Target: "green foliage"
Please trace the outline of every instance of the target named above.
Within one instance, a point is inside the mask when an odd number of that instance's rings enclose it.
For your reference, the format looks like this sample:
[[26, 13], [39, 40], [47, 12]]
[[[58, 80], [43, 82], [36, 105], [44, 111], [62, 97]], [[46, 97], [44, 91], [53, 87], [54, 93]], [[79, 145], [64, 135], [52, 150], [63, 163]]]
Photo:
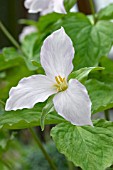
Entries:
[[[2, 71], [9, 68], [19, 65], [21, 62], [22, 64], [22, 59], [17, 57], [18, 58], [14, 57], [16, 58], [10, 60], [7, 56], [9, 54], [7, 53], [8, 54], [5, 53], [4, 54], [0, 54], [0, 71]], [[8, 48], [5, 48], [5, 52], [8, 51], [6, 49]]]
[[87, 67], [83, 68], [73, 72], [70, 74], [68, 79], [75, 78], [80, 81], [82, 81], [87, 78], [90, 72], [99, 70], [103, 70], [105, 68], [101, 67]]
[[[2, 78], [1, 76], [0, 80], [0, 99], [6, 99], [8, 96], [9, 91], [12, 86], [16, 86], [18, 82], [21, 78], [26, 77], [32, 74], [34, 74], [28, 70], [25, 64], [26, 63], [22, 63], [19, 65], [14, 67], [14, 66], [11, 67], [13, 68], [7, 69], [6, 69], [4, 73], [6, 74], [3, 76], [6, 76]], [[13, 61], [10, 60], [10, 61], [12, 64], [13, 65]]]
[[29, 69], [30, 70], [37, 70], [37, 67], [32, 64], [32, 61], [37, 61], [35, 62], [40, 63], [39, 60], [40, 55], [39, 51], [40, 53], [40, 48], [42, 43], [41, 38], [42, 37], [37, 34], [39, 33], [33, 33], [31, 34], [27, 36], [26, 36], [22, 42], [22, 48], [25, 58], [24, 57], [27, 66]]
[[62, 123], [53, 128], [51, 132], [51, 135], [59, 151], [63, 154], [71, 161], [77, 166], [79, 166], [84, 170], [103, 170], [112, 165], [113, 161], [113, 154], [112, 156], [113, 148], [113, 124], [112, 122], [108, 122], [104, 120], [99, 120], [94, 122], [94, 127], [88, 126], [77, 127], [69, 123]]
[[52, 112], [53, 110], [54, 112], [53, 98], [53, 96], [49, 98], [45, 106], [43, 107], [40, 120], [40, 125], [43, 132], [44, 129], [45, 121], [47, 114]]
[[102, 57], [100, 61], [100, 65], [106, 69], [104, 71], [109, 73], [109, 74], [113, 73], [113, 60], [106, 57]]
[[[42, 104], [38, 104], [32, 109], [26, 109], [15, 111], [11, 111], [2, 113], [0, 116], [0, 128], [13, 129], [22, 129], [31, 127], [40, 125], [40, 121], [42, 109], [45, 106]], [[61, 122], [64, 121], [56, 112], [53, 112], [49, 114], [46, 117], [45, 124], [56, 124]]]
[[[44, 155], [42, 153], [39, 149], [36, 151], [36, 147], [31, 153], [27, 155], [26, 162], [27, 166], [27, 170], [51, 170], [51, 169], [48, 163], [45, 159]], [[54, 144], [55, 143], [50, 142], [52, 143], [48, 143], [44, 146], [47, 152], [56, 164], [57, 166], [57, 170], [68, 170], [68, 166], [67, 161], [64, 156], [59, 153], [56, 148]], [[22, 168], [24, 168], [23, 166]]]
[[[94, 79], [90, 79], [92, 80], [88, 80], [85, 84], [86, 87], [88, 91], [90, 98], [92, 102], [92, 113], [97, 113], [97, 112], [105, 110], [113, 107], [113, 81], [108, 81], [110, 80], [104, 81], [106, 80], [99, 80], [101, 81]], [[113, 77], [113, 76], [111, 77], [112, 79]], [[107, 74], [106, 76], [108, 76]]]
[[[38, 28], [37, 32], [31, 34], [25, 37], [21, 44], [21, 46], [18, 50], [13, 47], [3, 49], [0, 55], [0, 101], [5, 101], [8, 97], [8, 93], [11, 87], [16, 86], [19, 80], [33, 74], [44, 74], [44, 71], [40, 63], [40, 52], [42, 44], [46, 37], [59, 28], [64, 27], [66, 32], [72, 40], [75, 51], [75, 56], [73, 60], [74, 67], [74, 71], [70, 74], [68, 79], [75, 78], [82, 82], [87, 88], [92, 104], [92, 114], [108, 109], [113, 108], [113, 61], [107, 57], [112, 46], [113, 42], [113, 23], [109, 20], [113, 19], [113, 3], [101, 10], [96, 15], [96, 23], [92, 22], [88, 17], [81, 13], [68, 13], [72, 7], [76, 2], [76, 0], [64, 0], [65, 7], [68, 14], [63, 14], [53, 13], [40, 17], [38, 22], [30, 20], [21, 20], [20, 23], [29, 25], [33, 25]], [[94, 121], [94, 127], [88, 126], [77, 127], [71, 124], [58, 115], [54, 109], [52, 98], [51, 98], [46, 102], [36, 104], [34, 108], [7, 112], [4, 109], [3, 102], [0, 102], [0, 129], [22, 129], [41, 125], [42, 130], [44, 129], [44, 125], [49, 124], [60, 124], [52, 129], [51, 134], [59, 151], [64, 154], [67, 158], [75, 164], [75, 166], [79, 166], [84, 170], [104, 170], [113, 163], [113, 123], [109, 121], [101, 120]], [[40, 152], [33, 152], [28, 159], [30, 163], [29, 168], [30, 170], [39, 169], [49, 169], [49, 166]], [[1, 159], [3, 152], [7, 151], [8, 143], [13, 139], [6, 135], [0, 133], [0, 169], [6, 170], [8, 165], [4, 165], [4, 159]], [[67, 169], [67, 163], [63, 157], [63, 162], [62, 161], [62, 156], [56, 153], [53, 146], [49, 146], [47, 150], [58, 166], [58, 170], [63, 169]], [[66, 162], [66, 166], [63, 164]]]
[[14, 136], [16, 134], [12, 133], [11, 136], [8, 131], [5, 130], [5, 131], [0, 130], [0, 169], [3, 170], [7, 170], [11, 169], [11, 162], [8, 161], [8, 156], [6, 156], [11, 147], [11, 146], [13, 142]]
[[[66, 32], [70, 37], [72, 39], [75, 50], [75, 55], [74, 62], [75, 70], [85, 67], [97, 66], [101, 57], [107, 55], [108, 55], [109, 52], [112, 44], [113, 42], [113, 23], [112, 23], [108, 21], [99, 21], [94, 25], [92, 25], [92, 24], [88, 18], [84, 15], [80, 13], [69, 13], [69, 14], [61, 16], [61, 17], [57, 22], [52, 25], [48, 26], [46, 29], [46, 31], [43, 29], [44, 33], [48, 35], [48, 31], [50, 34], [50, 31], [47, 30], [51, 29], [53, 31], [63, 26]], [[44, 22], [40, 22], [41, 20], [41, 18], [37, 26], [40, 27], [45, 28], [45, 25], [43, 24], [44, 23], [47, 22], [47, 18], [48, 16], [48, 20], [51, 16], [52, 15], [48, 15], [45, 17], [41, 17], [43, 21]]]
[[100, 10], [97, 15], [98, 20], [109, 20], [113, 19], [113, 4], [111, 4], [106, 7]]
[[47, 15], [45, 15], [39, 18], [39, 20], [37, 24], [39, 32], [44, 33], [48, 31], [48, 32], [52, 32], [48, 29], [51, 27], [53, 28], [53, 23], [54, 25], [57, 21], [59, 24], [59, 20], [65, 16], [64, 14], [55, 13], [51, 13]]
[[16, 49], [13, 47], [9, 47], [7, 48], [8, 47], [4, 48], [2, 52], [5, 58], [5, 60], [6, 62], [11, 60], [15, 60], [15, 61], [22, 58], [22, 55], [18, 53]]
[[69, 12], [71, 8], [75, 5], [76, 1], [77, 0], [64, 0], [64, 5], [67, 12]]

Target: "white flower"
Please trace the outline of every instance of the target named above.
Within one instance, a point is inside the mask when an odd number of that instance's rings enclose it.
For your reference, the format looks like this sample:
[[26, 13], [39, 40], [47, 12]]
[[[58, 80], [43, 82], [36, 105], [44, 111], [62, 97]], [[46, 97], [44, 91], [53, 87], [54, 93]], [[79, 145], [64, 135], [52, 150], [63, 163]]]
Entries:
[[27, 9], [29, 9], [28, 13], [29, 12], [30, 13], [34, 13], [41, 12], [41, 15], [45, 15], [45, 14], [53, 12], [62, 13], [66, 13], [63, 2], [65, 0], [25, 0], [25, 3], [24, 4]]
[[25, 26], [19, 36], [19, 41], [22, 42], [25, 37], [30, 34], [34, 32], [38, 32], [37, 31], [36, 27], [32, 26], [26, 26], [26, 28]]
[[111, 3], [113, 3], [113, 0], [94, 0], [96, 7], [97, 12], [98, 11], [107, 6]]
[[16, 87], [13, 87], [10, 91], [9, 95], [9, 99], [7, 100], [5, 110], [7, 111], [20, 109], [27, 108], [33, 108], [34, 105], [39, 102], [43, 102], [50, 96], [54, 94], [55, 94], [54, 98], [53, 99], [54, 106], [59, 115], [60, 115], [73, 124], [76, 125], [80, 126], [85, 125], [92, 125], [91, 118], [91, 102], [86, 89], [84, 85], [81, 84], [78, 80], [74, 79], [69, 80], [69, 82], [67, 82], [68, 75], [70, 74], [73, 69], [73, 66], [72, 61], [74, 57], [74, 50], [71, 39], [68, 36], [65, 32], [63, 28], [61, 28], [53, 33], [49, 36], [47, 37], [42, 46], [41, 51], [41, 63], [45, 71], [46, 75], [34, 75], [27, 78], [23, 78]]

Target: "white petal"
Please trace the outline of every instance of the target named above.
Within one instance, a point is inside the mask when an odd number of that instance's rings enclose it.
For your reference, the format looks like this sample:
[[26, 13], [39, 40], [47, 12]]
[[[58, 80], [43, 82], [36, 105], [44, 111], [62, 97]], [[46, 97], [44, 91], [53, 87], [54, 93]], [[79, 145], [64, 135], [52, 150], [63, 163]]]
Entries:
[[5, 109], [6, 111], [13, 110], [21, 109], [26, 108], [32, 108], [36, 103], [40, 102], [44, 102], [48, 97], [57, 92], [55, 88], [54, 90], [53, 83], [47, 76], [41, 75], [34, 75], [27, 78], [23, 78], [16, 87], [11, 88], [9, 95], [9, 99], [7, 100]]
[[72, 78], [69, 82], [69, 86], [67, 90], [63, 92], [61, 92], [55, 95], [55, 97], [53, 99], [54, 104], [55, 108], [59, 115], [60, 115], [70, 122], [75, 125], [81, 126], [86, 125], [92, 125], [91, 116], [91, 102], [88, 95], [86, 88], [77, 80], [73, 79]]
[[37, 31], [36, 27], [32, 26], [26, 26], [26, 28], [25, 26], [19, 36], [19, 41], [22, 42], [26, 36], [34, 32], [38, 32]]
[[36, 13], [44, 10], [48, 8], [50, 1], [51, 0], [34, 0], [31, 5], [29, 9], [29, 13]]
[[40, 15], [42, 16], [53, 12], [53, 7], [50, 7], [46, 9], [41, 11]]
[[53, 0], [54, 2], [54, 7], [53, 11], [59, 13], [65, 13], [66, 15], [66, 11], [64, 5], [64, 0]]
[[29, 9], [33, 1], [34, 0], [25, 0], [24, 4], [25, 8]]
[[67, 78], [70, 73], [73, 69], [72, 58], [73, 60], [74, 54], [74, 50], [71, 39], [69, 37], [65, 32], [63, 28], [62, 26], [62, 28], [54, 32], [49, 36], [45, 40], [41, 49], [41, 63], [46, 73], [46, 75], [52, 78], [59, 75]]

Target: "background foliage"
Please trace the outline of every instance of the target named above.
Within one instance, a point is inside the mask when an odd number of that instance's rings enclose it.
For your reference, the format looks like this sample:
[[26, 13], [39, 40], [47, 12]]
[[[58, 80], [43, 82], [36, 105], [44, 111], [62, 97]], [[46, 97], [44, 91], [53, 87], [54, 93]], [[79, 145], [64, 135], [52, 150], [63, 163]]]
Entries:
[[[12, 86], [16, 86], [19, 80], [24, 77], [27, 77], [34, 74], [45, 74], [40, 62], [40, 50], [44, 39], [54, 31], [60, 28], [63, 26], [66, 32], [72, 40], [75, 50], [75, 56], [73, 61], [74, 69], [68, 78], [75, 78], [85, 85], [88, 91], [92, 104], [92, 114], [98, 114], [98, 112], [108, 111], [113, 108], [113, 60], [108, 57], [113, 44], [113, 22], [111, 21], [113, 18], [113, 4], [111, 4], [95, 14], [95, 18], [91, 15], [90, 17], [80, 12], [76, 13], [69, 12], [71, 8], [76, 2], [72, 0], [69, 1], [65, 0], [65, 7], [68, 13], [66, 14], [61, 14], [53, 13], [40, 17], [38, 21], [29, 20], [23, 19], [18, 22], [28, 25], [36, 26], [37, 32], [27, 35], [19, 45], [19, 48], [13, 47], [4, 47], [0, 56], [0, 168], [4, 170], [10, 169], [13, 165], [17, 170], [24, 168], [26, 170], [33, 170], [37, 167], [44, 170], [49, 169], [49, 165], [44, 160], [43, 155], [39, 152], [35, 152], [37, 146], [31, 147], [32, 139], [30, 142], [27, 149], [19, 139], [21, 138], [15, 136], [12, 132], [13, 130], [22, 129], [38, 126], [44, 127], [44, 125], [57, 124], [51, 131], [51, 135], [60, 153], [64, 154], [66, 158], [58, 153], [53, 143], [48, 144], [46, 148], [51, 157], [56, 160], [57, 168], [60, 169], [69, 169], [71, 163], [66, 160], [72, 161], [75, 166], [83, 169], [84, 170], [104, 170], [113, 164], [113, 158], [112, 154], [113, 150], [113, 124], [111, 121], [101, 120], [94, 120], [94, 127], [85, 126], [81, 127], [74, 126], [72, 125], [57, 114], [52, 104], [52, 100], [50, 99], [43, 103], [36, 104], [33, 109], [25, 109], [23, 110], [6, 112], [4, 109], [4, 104], [8, 96], [9, 91]], [[12, 155], [12, 146], [14, 151], [13, 154], [14, 160], [10, 160], [10, 156]], [[18, 164], [15, 155], [16, 153], [20, 164]], [[25, 160], [21, 160], [24, 156]], [[21, 163], [24, 167], [20, 166]]]

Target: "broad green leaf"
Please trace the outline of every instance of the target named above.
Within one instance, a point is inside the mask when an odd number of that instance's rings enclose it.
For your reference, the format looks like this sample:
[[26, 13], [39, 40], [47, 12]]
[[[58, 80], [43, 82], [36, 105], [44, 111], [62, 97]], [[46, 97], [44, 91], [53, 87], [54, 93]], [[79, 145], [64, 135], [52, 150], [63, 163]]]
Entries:
[[47, 32], [47, 28], [52, 26], [52, 25], [66, 15], [64, 14], [54, 13], [50, 13], [50, 14], [42, 16], [40, 18], [37, 24], [38, 28], [39, 31], [44, 33], [46, 30]]
[[[12, 63], [13, 66], [24, 64], [24, 60], [25, 62], [29, 69], [30, 68], [32, 70], [31, 68], [34, 68], [34, 66], [33, 66], [31, 61], [27, 58], [27, 54], [26, 53], [24, 54], [21, 53], [14, 48], [12, 47], [7, 47], [9, 48], [4, 48], [2, 52], [3, 52], [4, 60], [6, 63], [7, 64], [8, 63]], [[36, 70], [36, 67], [35, 68]]]
[[0, 54], [0, 71], [2, 71], [15, 66], [20, 64], [21, 63], [17, 60], [15, 58], [14, 60], [6, 61], [4, 55], [2, 54]]
[[[113, 23], [112, 23], [108, 21], [98, 21], [95, 25], [91, 23], [89, 19], [84, 15], [80, 13], [67, 13], [69, 14], [65, 15], [52, 25], [48, 26], [48, 27], [45, 32], [45, 28], [43, 31], [46, 35], [47, 36], [49, 31], [49, 33], [58, 29], [62, 27], [60, 26], [63, 26], [66, 32], [72, 40], [73, 41], [73, 45], [75, 49], [75, 57], [73, 62], [74, 64], [74, 69], [77, 70], [84, 67], [93, 67], [98, 65], [99, 61], [102, 56], [107, 56], [109, 52], [113, 42]], [[43, 17], [43, 23], [44, 21], [46, 22]], [[40, 25], [42, 24], [40, 23], [39, 23]]]
[[[40, 125], [41, 112], [42, 112], [43, 105], [38, 104], [37, 106], [36, 106], [32, 109], [27, 109], [15, 111], [5, 112], [1, 114], [0, 115], [0, 128], [13, 129], [22, 129], [31, 127]], [[56, 124], [61, 122], [64, 121], [59, 115], [54, 112], [55, 113], [51, 112], [53, 113], [47, 115], [45, 122], [45, 124]]]
[[111, 4], [106, 7], [102, 9], [98, 12], [97, 17], [99, 20], [109, 20], [113, 19], [113, 3]]
[[113, 73], [113, 60], [108, 58], [109, 57], [102, 57], [100, 61], [100, 65], [103, 67], [105, 67], [105, 72]]
[[26, 36], [22, 42], [22, 49], [25, 55], [25, 61], [29, 70], [37, 70], [37, 66], [35, 66], [31, 63], [34, 61], [35, 61], [40, 64], [40, 48], [42, 43], [42, 39], [40, 35], [37, 33], [33, 33], [31, 34]]
[[11, 47], [5, 47], [7, 48], [3, 48], [2, 53], [1, 55], [0, 53], [0, 71], [10, 68], [16, 66], [20, 64], [21, 65], [24, 61], [21, 54], [19, 54], [17, 50], [15, 48]]
[[104, 170], [111, 165], [112, 165], [113, 161], [113, 124], [112, 122], [108, 122], [104, 120], [99, 120], [94, 122], [94, 127], [88, 126], [86, 126], [78, 127], [66, 122], [60, 124], [53, 128], [52, 127], [51, 135], [60, 153], [64, 154], [68, 159], [69, 160], [73, 162], [76, 166], [80, 166], [83, 170]]
[[97, 112], [105, 110], [113, 107], [113, 75], [110, 75], [112, 76], [106, 74], [103, 78], [103, 79], [102, 81], [100, 76], [100, 81], [95, 79], [88, 80], [85, 84], [86, 87], [88, 91], [90, 98], [92, 102], [92, 113], [97, 113]]
[[[69, 35], [73, 42], [75, 48], [75, 52], [74, 65], [76, 69], [76, 70], [80, 68], [86, 67], [97, 66], [100, 58], [101, 57], [105, 55], [108, 55], [109, 52], [113, 41], [113, 23], [111, 23], [107, 21], [100, 21], [95, 24], [97, 25], [92, 25], [86, 17], [81, 15], [82, 14], [75, 14], [75, 16], [71, 16], [62, 21], [62, 25], [66, 31], [67, 34]], [[69, 23], [71, 24], [68, 24]]]
[[5, 72], [6, 75], [5, 78], [1, 78], [0, 81], [0, 99], [4, 99], [8, 98], [8, 96], [10, 88], [11, 88], [17, 85], [20, 80], [24, 77], [27, 77], [33, 74], [33, 72], [30, 72], [27, 68], [25, 64], [26, 63], [20, 63], [22, 64], [17, 66], [10, 68], [12, 69], [7, 69]]
[[76, 1], [77, 0], [64, 0], [64, 5], [67, 12], [69, 12], [71, 8], [75, 5]]
[[5, 58], [5, 61], [8, 61], [16, 59], [16, 60], [21, 59], [22, 61], [22, 54], [18, 54], [20, 53], [13, 47], [7, 47], [2, 49], [4, 50], [2, 51]]
[[78, 70], [73, 72], [70, 74], [68, 79], [76, 78], [77, 80], [81, 81], [85, 79], [86, 77], [87, 79], [87, 75], [88, 76], [90, 72], [95, 71], [102, 70], [105, 68], [101, 67], [84, 67], [86, 68], [82, 68]]

